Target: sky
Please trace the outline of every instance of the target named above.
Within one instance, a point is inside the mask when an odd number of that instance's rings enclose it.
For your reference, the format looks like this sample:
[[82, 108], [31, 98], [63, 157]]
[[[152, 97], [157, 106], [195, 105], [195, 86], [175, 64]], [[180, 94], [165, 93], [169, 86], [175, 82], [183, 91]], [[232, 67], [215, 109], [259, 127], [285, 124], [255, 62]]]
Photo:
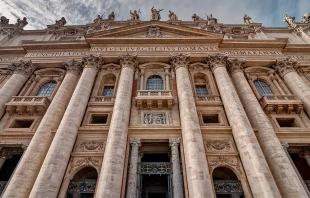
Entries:
[[310, 11], [310, 0], [196, 0], [192, 1], [186, 0], [0, 0], [0, 15], [5, 16], [10, 19], [10, 23], [15, 23], [17, 19], [26, 16], [28, 19], [28, 25], [23, 29], [45, 29], [47, 25], [55, 24], [55, 20], [65, 17], [67, 21], [67, 25], [82, 25], [90, 23], [95, 19], [98, 14], [103, 15], [107, 17], [111, 11], [115, 11], [116, 21], [127, 20], [130, 18], [129, 10], [141, 9], [140, 20], [149, 22], [152, 5], [157, 9], [164, 9], [161, 13], [162, 22], [168, 20], [169, 9], [177, 15], [180, 20], [186, 21], [190, 21], [192, 14], [196, 13], [199, 17], [204, 17], [205, 14], [212, 15], [217, 18], [219, 23], [230, 24], [243, 24], [243, 15], [246, 14], [251, 17], [254, 22], [262, 23], [266, 27], [285, 27], [287, 24], [283, 20], [283, 15], [286, 14], [296, 17], [296, 22], [299, 22], [304, 14]]

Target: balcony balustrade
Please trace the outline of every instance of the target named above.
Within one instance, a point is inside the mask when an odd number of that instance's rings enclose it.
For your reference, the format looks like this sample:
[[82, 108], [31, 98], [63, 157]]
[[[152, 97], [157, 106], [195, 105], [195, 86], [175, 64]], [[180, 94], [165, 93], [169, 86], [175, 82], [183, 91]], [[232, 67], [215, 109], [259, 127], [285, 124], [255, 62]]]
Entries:
[[172, 172], [172, 163], [168, 162], [140, 162], [142, 163], [138, 163], [138, 173], [141, 174], [149, 174], [147, 175], [154, 174], [171, 174]]
[[243, 191], [241, 183], [239, 180], [215, 180], [213, 181], [216, 194], [237, 194], [242, 195], [243, 193]]
[[289, 114], [293, 112], [295, 112], [298, 114], [302, 111], [303, 107], [303, 102], [293, 95], [265, 95], [260, 99], [260, 103], [263, 109], [268, 113], [270, 113], [274, 111], [279, 114], [285, 112]]
[[109, 96], [94, 96], [90, 98], [90, 100], [89, 105], [91, 106], [95, 106], [110, 105], [114, 105], [115, 99], [115, 97]]
[[199, 105], [222, 105], [221, 99], [219, 95], [198, 95], [200, 96], [196, 96], [196, 104]]
[[48, 97], [36, 96], [15, 96], [13, 97], [12, 97], [11, 101], [6, 104], [6, 110], [10, 115], [16, 113], [20, 115], [26, 113], [31, 115], [36, 114], [43, 115], [46, 111], [50, 104], [50, 101]]
[[72, 195], [76, 194], [89, 193], [94, 193], [96, 188], [96, 184], [97, 180], [95, 179], [86, 179], [82, 180], [71, 180], [68, 188], [67, 193]]
[[174, 104], [174, 99], [171, 90], [139, 90], [137, 91], [137, 95], [135, 98], [137, 107], [140, 109], [155, 109], [172, 108]]

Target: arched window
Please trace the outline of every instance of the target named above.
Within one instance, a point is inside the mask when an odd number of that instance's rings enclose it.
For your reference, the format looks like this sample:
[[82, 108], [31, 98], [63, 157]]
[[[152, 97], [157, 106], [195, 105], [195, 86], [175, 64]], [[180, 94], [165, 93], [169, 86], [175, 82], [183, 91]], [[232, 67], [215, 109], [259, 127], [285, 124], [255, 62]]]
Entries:
[[149, 78], [148, 79], [146, 85], [146, 90], [163, 90], [163, 81], [161, 77], [156, 75], [157, 76], [152, 76]]
[[51, 81], [51, 82], [46, 83], [40, 87], [39, 91], [37, 92], [36, 96], [43, 96], [50, 97], [52, 93], [55, 88], [57, 83], [55, 81]]
[[270, 87], [266, 82], [259, 80], [255, 80], [254, 83], [255, 86], [260, 95], [260, 96], [267, 95], [273, 95], [273, 93]]

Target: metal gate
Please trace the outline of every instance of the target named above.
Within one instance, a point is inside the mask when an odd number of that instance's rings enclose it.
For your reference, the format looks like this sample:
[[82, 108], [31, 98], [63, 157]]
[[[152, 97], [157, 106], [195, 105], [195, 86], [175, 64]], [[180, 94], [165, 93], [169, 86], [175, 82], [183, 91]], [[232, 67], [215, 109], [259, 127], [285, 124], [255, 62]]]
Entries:
[[173, 198], [173, 193], [172, 176], [173, 172], [172, 171], [172, 163], [168, 162], [140, 162], [142, 163], [138, 163], [138, 187], [137, 198], [142, 198], [142, 191], [143, 175], [167, 175], [168, 181], [168, 198]]

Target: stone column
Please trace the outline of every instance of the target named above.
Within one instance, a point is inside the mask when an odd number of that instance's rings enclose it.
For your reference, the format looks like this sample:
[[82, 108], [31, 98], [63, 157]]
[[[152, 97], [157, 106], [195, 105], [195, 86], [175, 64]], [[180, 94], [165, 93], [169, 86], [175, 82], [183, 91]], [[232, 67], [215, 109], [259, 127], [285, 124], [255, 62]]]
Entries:
[[299, 155], [300, 157], [305, 159], [307, 162], [310, 168], [310, 150], [303, 150], [303, 151], [299, 153]]
[[[224, 54], [216, 54], [207, 56], [207, 62], [213, 71], [226, 113], [230, 124], [236, 145], [252, 191], [254, 197], [270, 198], [273, 197], [281, 197], [280, 193], [258, 142], [255, 135], [252, 127], [250, 123], [235, 89], [226, 69], [227, 56]], [[252, 110], [256, 112], [256, 109]]]
[[306, 83], [305, 83], [299, 75], [296, 70], [300, 66], [296, 60], [289, 57], [283, 60], [277, 59], [275, 67], [275, 69], [282, 77], [290, 89], [300, 100], [304, 102], [304, 108], [308, 115], [310, 115], [310, 90]]
[[140, 79], [140, 90], [141, 90], [145, 89], [143, 88], [144, 86], [144, 77], [145, 69], [143, 68], [141, 68]]
[[58, 90], [36, 131], [28, 147], [20, 161], [18, 166], [15, 170], [14, 174], [11, 178], [10, 182], [6, 190], [4, 195], [10, 197], [28, 197], [39, 172], [46, 155], [54, 137], [53, 130], [56, 130], [60, 123], [71, 97], [82, 68], [82, 63], [77, 61], [73, 60], [67, 63], [63, 63], [67, 71], [67, 72]]
[[119, 57], [122, 68], [119, 80], [119, 82], [111, 121], [106, 145], [105, 152], [100, 175], [98, 179], [97, 190], [97, 197], [104, 198], [119, 198], [121, 194], [122, 182], [124, 170], [125, 156], [126, 150], [129, 120], [131, 104], [131, 100], [133, 84], [133, 80], [135, 68], [137, 64], [137, 56], [127, 54]]
[[182, 136], [184, 148], [185, 164], [188, 184], [189, 194], [190, 198], [214, 198], [213, 190], [213, 186], [209, 172], [208, 164], [206, 158], [205, 151], [203, 143], [197, 111], [190, 81], [190, 78], [188, 70], [189, 59], [189, 55], [180, 54], [171, 57], [171, 63], [175, 70], [176, 75], [178, 98], [179, 103], [180, 115], [182, 126]]
[[184, 197], [182, 183], [183, 179], [181, 173], [180, 160], [179, 156], [179, 152], [178, 147], [179, 147], [180, 139], [176, 138], [173, 138], [169, 139], [169, 145], [171, 148], [172, 159], [172, 163], [173, 169], [172, 167], [173, 173], [173, 179], [172, 177], [173, 183], [173, 197], [176, 198], [182, 198]]
[[166, 82], [166, 90], [171, 90], [170, 87], [170, 83], [169, 72], [169, 68], [166, 68], [165, 66], [165, 74], [166, 80], [165, 78]]
[[1, 119], [5, 112], [5, 104], [11, 100], [12, 96], [16, 96], [23, 86], [36, 67], [34, 66], [30, 60], [20, 60], [22, 61], [12, 63], [12, 64], [7, 68], [14, 71], [13, 75], [10, 78], [4, 85], [0, 90], [0, 119]]
[[258, 129], [257, 136], [266, 159], [269, 166], [279, 189], [283, 198], [300, 197], [306, 198], [307, 195], [301, 183], [284, 150], [283, 149], [281, 144], [276, 135], [273, 127], [253, 92], [246, 79], [243, 72], [243, 65], [245, 61], [241, 59], [235, 59], [228, 62], [228, 68], [230, 72], [236, 88], [240, 98], [244, 106], [246, 112], [251, 123], [253, 127]]
[[[78, 132], [78, 130], [85, 112], [95, 78], [99, 68], [103, 63], [103, 58], [91, 55], [89, 55], [83, 58], [82, 62], [84, 65], [84, 69], [82, 74], [75, 89], [58, 128], [55, 136], [48, 151], [39, 173], [36, 179], [30, 194], [29, 198], [48, 197], [56, 197], [60, 188], [70, 157]], [[30, 151], [31, 142], [26, 152]], [[23, 194], [24, 198], [29, 196]]]
[[127, 191], [126, 198], [136, 198], [137, 196], [137, 166], [139, 154], [139, 148], [141, 145], [140, 139], [130, 139], [131, 150], [130, 167], [129, 171], [128, 180]]

